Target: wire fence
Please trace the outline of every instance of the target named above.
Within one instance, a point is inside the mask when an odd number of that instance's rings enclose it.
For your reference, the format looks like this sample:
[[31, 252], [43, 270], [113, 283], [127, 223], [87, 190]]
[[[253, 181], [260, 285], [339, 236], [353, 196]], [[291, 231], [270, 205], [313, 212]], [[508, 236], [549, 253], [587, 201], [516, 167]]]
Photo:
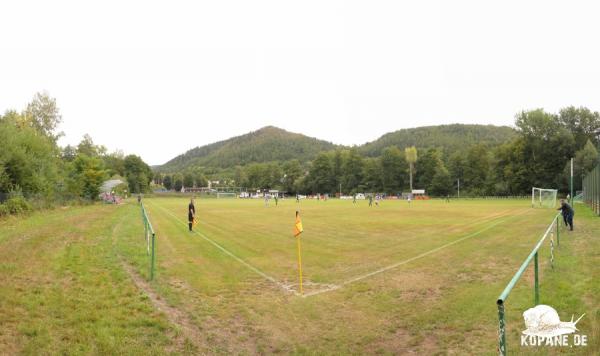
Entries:
[[598, 165], [590, 172], [586, 175], [583, 181], [583, 201], [592, 208], [596, 215], [600, 215], [600, 165]]

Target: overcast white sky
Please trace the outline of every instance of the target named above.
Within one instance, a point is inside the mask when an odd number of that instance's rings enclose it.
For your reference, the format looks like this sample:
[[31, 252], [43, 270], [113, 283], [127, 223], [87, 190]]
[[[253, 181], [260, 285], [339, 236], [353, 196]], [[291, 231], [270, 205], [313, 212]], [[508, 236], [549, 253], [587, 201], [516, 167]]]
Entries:
[[86, 132], [99, 144], [139, 155], [149, 164], [161, 164], [184, 151], [270, 125], [343, 144], [359, 144], [376, 139], [384, 133], [402, 128], [455, 122], [510, 125], [519, 110], [542, 107], [552, 112], [570, 104], [600, 110], [600, 1], [440, 1], [102, 1], [17, 1], [0, 2], [0, 113], [8, 109], [23, 109], [37, 91], [45, 90], [57, 100], [63, 117], [61, 145], [78, 143]]

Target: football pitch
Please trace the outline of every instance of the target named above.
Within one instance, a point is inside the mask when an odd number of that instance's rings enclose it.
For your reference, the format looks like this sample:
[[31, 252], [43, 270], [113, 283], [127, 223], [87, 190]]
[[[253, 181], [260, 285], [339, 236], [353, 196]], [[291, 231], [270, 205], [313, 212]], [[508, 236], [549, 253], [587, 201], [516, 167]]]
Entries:
[[[148, 282], [149, 266], [139, 206], [132, 200], [120, 206], [95, 206], [51, 212], [47, 218], [35, 215], [9, 229], [11, 221], [3, 223], [0, 236], [0, 276], [7, 277], [0, 304], [0, 349], [36, 353], [78, 350], [82, 352], [169, 353], [397, 354], [403, 352], [496, 354], [498, 321], [495, 300], [557, 213], [551, 209], [532, 209], [529, 200], [476, 200], [384, 201], [378, 206], [369, 207], [367, 201], [335, 200], [327, 201], [284, 199], [265, 208], [263, 200], [220, 199], [195, 199], [198, 222], [192, 233], [187, 230], [187, 198], [158, 197], [143, 199], [157, 237], [155, 280]], [[549, 245], [540, 249], [541, 303], [552, 303], [558, 311], [592, 314], [577, 325], [591, 336], [598, 331], [593, 281], [599, 274], [592, 257], [583, 259], [585, 252], [599, 249], [600, 241], [591, 237], [599, 224], [581, 205], [576, 232], [562, 234], [561, 245], [555, 252], [555, 270], [550, 269]], [[519, 351], [519, 335], [523, 328], [522, 312], [533, 305], [532, 272], [530, 267], [507, 301], [507, 339], [510, 351]], [[292, 235], [296, 209], [300, 211], [305, 232], [301, 235], [304, 294], [299, 294], [296, 240]], [[76, 316], [58, 322], [60, 311], [71, 312]], [[29, 283], [35, 284], [34, 291], [27, 290]], [[102, 313], [98, 303], [110, 310]], [[45, 306], [35, 308], [38, 299]]]

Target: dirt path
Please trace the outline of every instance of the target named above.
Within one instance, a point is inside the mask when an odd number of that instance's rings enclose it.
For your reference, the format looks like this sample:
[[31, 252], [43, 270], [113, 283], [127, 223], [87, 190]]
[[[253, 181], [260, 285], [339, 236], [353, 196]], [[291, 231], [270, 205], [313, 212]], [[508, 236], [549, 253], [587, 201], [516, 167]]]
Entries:
[[178, 350], [182, 351], [186, 349], [186, 342], [192, 344], [198, 350], [198, 341], [202, 339], [202, 334], [198, 328], [194, 325], [184, 312], [167, 304], [150, 286], [130, 265], [123, 261], [122, 262], [123, 268], [133, 281], [137, 288], [146, 294], [156, 309], [164, 313], [171, 324], [175, 325], [181, 333], [176, 335], [174, 341]]
[[[131, 265], [130, 265], [119, 255], [122, 267], [132, 280], [137, 288], [147, 296], [156, 309], [164, 313], [170, 323], [176, 327], [179, 332], [173, 335], [173, 339], [175, 347], [175, 351], [184, 351], [192, 346], [191, 348], [197, 351], [199, 348], [198, 342], [202, 339], [202, 334], [196, 325], [194, 325], [185, 313], [176, 308], [171, 306], [154, 291], [146, 280], [137, 273]], [[122, 218], [114, 227], [112, 231], [112, 241], [114, 246], [117, 234], [125, 218]]]

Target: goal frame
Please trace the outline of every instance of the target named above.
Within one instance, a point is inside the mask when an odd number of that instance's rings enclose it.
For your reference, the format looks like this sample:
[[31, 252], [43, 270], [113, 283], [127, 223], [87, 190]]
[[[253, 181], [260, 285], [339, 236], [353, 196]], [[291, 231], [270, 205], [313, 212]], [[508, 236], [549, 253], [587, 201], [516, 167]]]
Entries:
[[226, 198], [237, 198], [237, 193], [233, 192], [217, 192], [216, 195], [217, 199]]
[[554, 202], [552, 208], [556, 205], [557, 194], [558, 190], [556, 189], [551, 189], [535, 187], [532, 187], [532, 191], [531, 200], [532, 208], [536, 207], [536, 194], [534, 193], [538, 192], [539, 198], [537, 202], [539, 207], [544, 207], [542, 203], [542, 193], [545, 192], [550, 192], [554, 194]]

